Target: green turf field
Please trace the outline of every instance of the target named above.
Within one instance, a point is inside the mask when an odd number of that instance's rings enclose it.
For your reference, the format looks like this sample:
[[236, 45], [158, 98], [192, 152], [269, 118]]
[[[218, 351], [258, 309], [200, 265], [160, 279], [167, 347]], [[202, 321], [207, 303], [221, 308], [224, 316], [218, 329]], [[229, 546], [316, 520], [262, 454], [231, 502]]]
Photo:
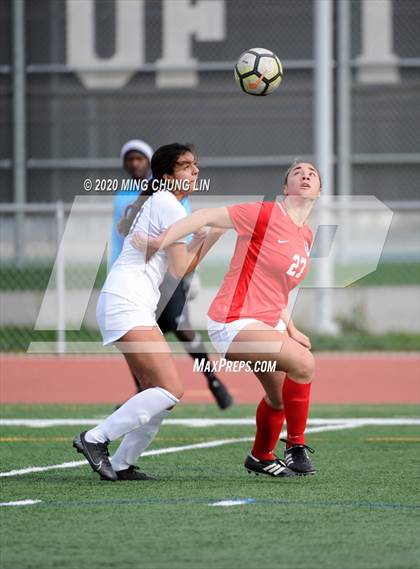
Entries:
[[[307, 442], [317, 450], [314, 459], [320, 471], [315, 477], [280, 480], [247, 474], [241, 466], [255, 429], [251, 423], [198, 426], [187, 423], [164, 425], [151, 450], [157, 452], [178, 447], [173, 453], [148, 455], [142, 459], [142, 469], [159, 477], [159, 482], [104, 483], [86, 466], [3, 476], [8, 472], [30, 467], [42, 467], [82, 461], [70, 446], [73, 435], [83, 429], [83, 419], [96, 419], [111, 409], [105, 406], [21, 406], [4, 406], [1, 419], [73, 419], [79, 424], [41, 427], [3, 425], [1, 431], [1, 503], [35, 499], [42, 502], [25, 506], [5, 506], [1, 508], [2, 540], [1, 568], [6, 569], [95, 568], [194, 569], [237, 569], [245, 567], [320, 569], [418, 568], [420, 559], [419, 451], [420, 441], [419, 409], [413, 406], [314, 406]], [[172, 419], [196, 418], [226, 419], [253, 418], [252, 406], [237, 406], [225, 413], [218, 412], [214, 406], [184, 406], [173, 411]], [[386, 424], [358, 426], [348, 419], [367, 417]], [[390, 424], [389, 419], [410, 418], [407, 425]], [[202, 443], [204, 448], [180, 449]], [[241, 502], [235, 505], [216, 505], [221, 502]], [[220, 446], [209, 447], [210, 441]]]

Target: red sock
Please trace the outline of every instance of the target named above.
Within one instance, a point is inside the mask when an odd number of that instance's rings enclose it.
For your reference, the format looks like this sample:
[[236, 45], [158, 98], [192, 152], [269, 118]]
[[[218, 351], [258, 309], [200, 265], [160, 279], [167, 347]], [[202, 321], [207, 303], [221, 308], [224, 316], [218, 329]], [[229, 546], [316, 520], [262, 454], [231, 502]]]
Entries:
[[305, 440], [304, 434], [306, 427], [309, 409], [311, 383], [298, 383], [286, 376], [284, 381], [282, 394], [283, 398], [284, 411], [287, 425], [287, 436], [288, 446], [299, 444], [304, 444]]
[[268, 404], [263, 397], [258, 406], [256, 413], [256, 434], [254, 444], [252, 450], [252, 455], [259, 460], [273, 460], [275, 457], [273, 453], [279, 439], [284, 420], [284, 413], [283, 409], [275, 409]]

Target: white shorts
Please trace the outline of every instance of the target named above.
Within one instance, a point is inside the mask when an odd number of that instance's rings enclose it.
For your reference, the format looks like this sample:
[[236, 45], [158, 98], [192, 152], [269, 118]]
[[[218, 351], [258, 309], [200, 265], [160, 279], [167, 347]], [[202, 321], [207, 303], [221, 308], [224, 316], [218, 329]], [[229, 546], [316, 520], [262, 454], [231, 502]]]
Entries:
[[[218, 352], [224, 357], [237, 333], [252, 322], [261, 322], [256, 319], [248, 318], [239, 319], [228, 323], [223, 323], [212, 320], [210, 317], [207, 317], [207, 325], [209, 337], [217, 352]], [[281, 319], [274, 328], [282, 333], [288, 329], [285, 324]]]
[[157, 326], [155, 315], [155, 311], [146, 305], [140, 306], [120, 296], [106, 292], [101, 292], [98, 299], [96, 310], [96, 316], [98, 324], [103, 340], [103, 345], [108, 345], [118, 340], [127, 332], [137, 326]]

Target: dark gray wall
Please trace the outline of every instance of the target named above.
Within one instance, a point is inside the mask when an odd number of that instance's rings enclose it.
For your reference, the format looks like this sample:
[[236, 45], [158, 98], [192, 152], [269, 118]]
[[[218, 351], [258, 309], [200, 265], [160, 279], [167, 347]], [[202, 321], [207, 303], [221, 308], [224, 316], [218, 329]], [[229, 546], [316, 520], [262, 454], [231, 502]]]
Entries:
[[[250, 97], [238, 91], [231, 72], [201, 72], [198, 88], [157, 90], [154, 73], [137, 73], [123, 89], [103, 91], [85, 89], [75, 75], [67, 73], [27, 74], [27, 159], [117, 158], [122, 143], [133, 137], [142, 137], [155, 146], [175, 140], [193, 142], [203, 157], [302, 155], [313, 153], [313, 97], [312, 70], [286, 70], [284, 84], [270, 97]], [[272, 48], [283, 60], [312, 58], [313, 0], [228, 0], [227, 5], [226, 42], [194, 42], [194, 56], [201, 61], [232, 61], [246, 48], [260, 46]], [[401, 80], [399, 84], [363, 86], [354, 81], [352, 91], [353, 153], [411, 153], [419, 151], [420, 113], [420, 68], [401, 69]], [[61, 0], [27, 0], [26, 5], [26, 55], [28, 64], [65, 64], [65, 2]], [[357, 194], [374, 194], [386, 199], [418, 198], [420, 165], [354, 166], [353, 192]], [[84, 177], [112, 177], [122, 175], [119, 170], [73, 170], [62, 167], [53, 170], [28, 168], [28, 201], [70, 200], [80, 192]], [[282, 167], [207, 169], [202, 174], [213, 176], [212, 192], [243, 194], [257, 192], [272, 194], [277, 191], [282, 174]], [[398, 57], [419, 58], [420, 3], [413, 0], [394, 1], [394, 46]], [[12, 159], [12, 104], [10, 75], [3, 73], [0, 77], [0, 159]], [[97, 52], [104, 57], [111, 55], [114, 44], [112, 0], [96, 2]], [[146, 2], [146, 62], [154, 62], [161, 54], [161, 3], [155, 0]], [[0, 0], [0, 65], [11, 64], [11, 0]], [[352, 54], [358, 56], [360, 49], [360, 3], [355, 0], [352, 4]], [[13, 200], [11, 170], [0, 167], [0, 200]]]

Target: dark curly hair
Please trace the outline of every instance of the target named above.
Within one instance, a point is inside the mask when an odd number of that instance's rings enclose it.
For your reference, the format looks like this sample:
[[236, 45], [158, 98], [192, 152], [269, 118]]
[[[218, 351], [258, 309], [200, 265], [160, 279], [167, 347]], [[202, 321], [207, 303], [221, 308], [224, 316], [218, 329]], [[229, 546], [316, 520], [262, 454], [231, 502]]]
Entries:
[[118, 231], [125, 236], [129, 233], [132, 224], [138, 212], [144, 204], [145, 199], [153, 194], [152, 183], [155, 180], [163, 180], [163, 174], [172, 175], [177, 161], [180, 156], [188, 152], [195, 154], [194, 147], [190, 144], [171, 143], [160, 147], [155, 151], [152, 157], [151, 162], [152, 179], [148, 182], [148, 188], [140, 194], [136, 200], [125, 209], [124, 215], [118, 225]]

